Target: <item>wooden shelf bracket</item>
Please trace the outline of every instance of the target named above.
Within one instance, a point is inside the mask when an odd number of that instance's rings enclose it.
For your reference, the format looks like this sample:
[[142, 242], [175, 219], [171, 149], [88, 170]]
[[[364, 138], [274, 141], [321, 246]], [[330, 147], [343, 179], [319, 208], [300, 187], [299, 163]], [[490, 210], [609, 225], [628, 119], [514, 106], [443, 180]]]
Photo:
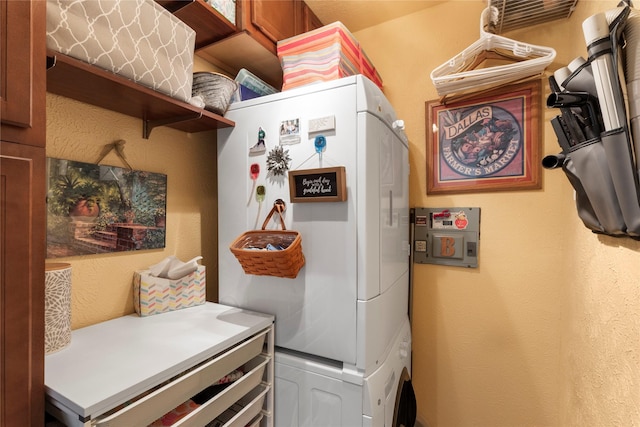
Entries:
[[160, 119], [150, 120], [152, 119], [143, 119], [143, 139], [149, 139], [150, 133], [155, 127], [169, 125], [182, 122], [200, 119], [202, 116], [202, 111], [190, 114], [188, 114], [183, 116]]

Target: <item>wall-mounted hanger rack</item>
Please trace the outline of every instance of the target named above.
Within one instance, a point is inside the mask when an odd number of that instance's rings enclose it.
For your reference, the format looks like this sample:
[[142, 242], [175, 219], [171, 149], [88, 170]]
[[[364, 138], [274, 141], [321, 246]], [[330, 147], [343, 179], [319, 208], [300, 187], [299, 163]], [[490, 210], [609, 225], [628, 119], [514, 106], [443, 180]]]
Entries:
[[[491, 22], [496, 22], [498, 11], [496, 7], [488, 7], [482, 13], [480, 23], [480, 38], [460, 53], [433, 70], [430, 75], [439, 95], [447, 95], [458, 94], [471, 91], [482, 91], [494, 87], [523, 80], [535, 76], [541, 76], [547, 67], [555, 58], [556, 52], [553, 48], [524, 43], [491, 33], [485, 30]], [[490, 59], [498, 59], [510, 62], [506, 64], [477, 69], [479, 65]]]
[[488, 6], [496, 7], [499, 11], [499, 18], [496, 22], [494, 33], [501, 34], [518, 29], [562, 19], [569, 18], [574, 11], [579, 0], [546, 0], [542, 1], [522, 0], [487, 0]]

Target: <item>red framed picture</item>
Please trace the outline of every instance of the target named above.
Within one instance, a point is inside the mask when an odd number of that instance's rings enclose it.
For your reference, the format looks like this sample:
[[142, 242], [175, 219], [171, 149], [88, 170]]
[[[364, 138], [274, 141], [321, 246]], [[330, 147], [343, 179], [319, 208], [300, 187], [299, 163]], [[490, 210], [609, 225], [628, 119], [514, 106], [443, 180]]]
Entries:
[[446, 104], [436, 100], [426, 102], [427, 150], [427, 194], [440, 194], [541, 189], [540, 159], [541, 93], [541, 80], [530, 82], [507, 86], [484, 94], [480, 96]]

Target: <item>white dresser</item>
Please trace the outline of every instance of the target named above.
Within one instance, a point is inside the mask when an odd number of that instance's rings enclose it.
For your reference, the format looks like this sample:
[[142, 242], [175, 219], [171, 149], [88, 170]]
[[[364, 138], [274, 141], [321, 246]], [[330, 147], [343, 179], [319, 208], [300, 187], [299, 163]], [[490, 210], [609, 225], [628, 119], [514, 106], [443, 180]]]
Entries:
[[222, 420], [215, 425], [234, 426], [273, 426], [273, 363], [274, 347], [273, 316], [208, 302], [203, 305], [147, 317], [140, 317], [134, 314], [72, 331], [71, 345], [61, 351], [45, 356], [45, 383], [47, 412], [69, 427], [105, 426], [140, 427], [147, 426], [202, 391], [211, 390], [211, 386], [224, 376], [239, 369], [244, 375], [231, 383], [177, 422], [174, 426], [204, 426], [215, 419]]

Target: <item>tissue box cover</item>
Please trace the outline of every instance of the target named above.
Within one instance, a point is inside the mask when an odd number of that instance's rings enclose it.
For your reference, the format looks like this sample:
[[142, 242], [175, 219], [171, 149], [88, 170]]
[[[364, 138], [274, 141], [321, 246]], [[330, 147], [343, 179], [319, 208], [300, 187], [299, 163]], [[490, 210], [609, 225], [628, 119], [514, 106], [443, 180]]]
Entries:
[[191, 97], [195, 39], [196, 32], [153, 0], [93, 0], [89, 1], [47, 0], [47, 48], [99, 67], [182, 101], [188, 101]]
[[283, 91], [288, 89], [314, 82], [332, 80], [355, 74], [363, 74], [382, 88], [382, 79], [356, 39], [340, 21], [332, 23], [311, 31], [277, 42], [277, 53], [283, 68]]
[[139, 271], [134, 273], [134, 304], [136, 312], [141, 316], [148, 316], [198, 305], [204, 304], [206, 299], [206, 279], [205, 266], [199, 266], [196, 271], [180, 279], [174, 280], [152, 276], [148, 270]]

